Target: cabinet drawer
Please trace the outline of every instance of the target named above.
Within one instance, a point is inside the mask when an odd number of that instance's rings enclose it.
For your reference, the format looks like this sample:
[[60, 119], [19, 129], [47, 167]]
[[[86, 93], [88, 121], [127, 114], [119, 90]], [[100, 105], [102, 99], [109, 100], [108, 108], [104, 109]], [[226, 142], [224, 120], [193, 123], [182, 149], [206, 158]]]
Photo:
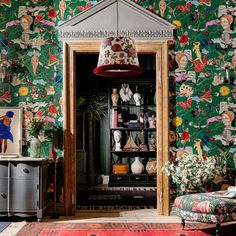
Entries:
[[0, 167], [0, 178], [5, 177], [7, 178], [8, 176], [8, 163], [6, 162], [1, 162]]
[[128, 180], [128, 175], [124, 174], [115, 174], [111, 175], [111, 181], [115, 183], [126, 183]]
[[147, 180], [151, 182], [156, 182], [157, 178], [156, 174], [148, 174], [147, 176]]
[[146, 175], [144, 174], [130, 174], [129, 178], [130, 182], [146, 182]]
[[6, 180], [4, 179], [0, 179], [0, 212], [3, 211], [7, 211], [8, 207], [7, 202], [8, 204], [8, 182], [7, 178]]
[[35, 163], [22, 163], [12, 162], [10, 166], [10, 178], [25, 179], [34, 179], [38, 178], [39, 174], [39, 166]]
[[11, 179], [10, 182], [10, 208], [9, 206], [10, 211], [22, 211], [20, 212], [34, 211], [38, 209], [39, 207], [39, 185], [33, 180], [15, 179]]

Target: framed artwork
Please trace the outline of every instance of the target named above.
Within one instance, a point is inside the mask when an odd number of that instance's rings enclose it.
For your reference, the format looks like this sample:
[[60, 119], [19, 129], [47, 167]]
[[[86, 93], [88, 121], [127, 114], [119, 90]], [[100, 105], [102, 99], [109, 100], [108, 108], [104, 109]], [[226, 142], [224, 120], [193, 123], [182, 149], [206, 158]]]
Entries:
[[0, 107], [0, 157], [18, 157], [21, 153], [22, 128], [22, 108], [18, 107]]

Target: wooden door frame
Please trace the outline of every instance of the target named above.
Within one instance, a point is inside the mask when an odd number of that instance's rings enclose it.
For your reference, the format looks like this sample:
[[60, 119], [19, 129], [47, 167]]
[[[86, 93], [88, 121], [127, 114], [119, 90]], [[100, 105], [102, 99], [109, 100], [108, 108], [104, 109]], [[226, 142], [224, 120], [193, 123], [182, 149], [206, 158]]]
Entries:
[[[63, 72], [63, 96], [64, 136], [64, 197], [65, 201], [64, 210], [64, 215], [75, 215], [76, 209], [76, 67], [76, 53], [98, 53], [100, 48], [100, 41], [65, 41], [63, 44], [64, 59], [63, 64], [64, 71]], [[146, 40], [136, 40], [135, 42], [137, 53], [156, 53], [156, 110], [157, 118], [156, 122], [157, 130], [157, 181], [157, 213], [160, 215], [170, 215], [169, 190], [169, 179], [162, 171], [162, 166], [169, 158], [169, 99], [168, 60], [168, 41]]]

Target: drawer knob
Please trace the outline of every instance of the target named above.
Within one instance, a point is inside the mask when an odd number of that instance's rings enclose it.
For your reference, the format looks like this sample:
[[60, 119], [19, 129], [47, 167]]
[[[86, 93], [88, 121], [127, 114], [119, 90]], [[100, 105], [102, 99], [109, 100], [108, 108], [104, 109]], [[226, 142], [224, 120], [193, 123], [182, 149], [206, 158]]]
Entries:
[[1, 193], [2, 198], [6, 199], [7, 197], [8, 196], [4, 193]]
[[135, 177], [135, 180], [140, 180], [140, 177]]
[[117, 177], [117, 180], [122, 180], [122, 177]]
[[26, 168], [25, 169], [24, 167], [23, 172], [27, 174], [29, 173], [29, 170]]

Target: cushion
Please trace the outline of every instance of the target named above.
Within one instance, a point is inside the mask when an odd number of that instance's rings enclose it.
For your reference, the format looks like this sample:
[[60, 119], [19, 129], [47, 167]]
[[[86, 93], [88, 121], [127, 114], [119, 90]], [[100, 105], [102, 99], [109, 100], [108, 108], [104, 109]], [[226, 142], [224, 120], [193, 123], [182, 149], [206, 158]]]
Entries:
[[236, 221], [236, 199], [232, 199], [215, 196], [212, 196], [211, 193], [199, 193], [195, 194], [191, 194], [180, 196], [175, 199], [176, 213], [184, 219], [193, 221], [211, 223], [220, 223], [232, 221]]

